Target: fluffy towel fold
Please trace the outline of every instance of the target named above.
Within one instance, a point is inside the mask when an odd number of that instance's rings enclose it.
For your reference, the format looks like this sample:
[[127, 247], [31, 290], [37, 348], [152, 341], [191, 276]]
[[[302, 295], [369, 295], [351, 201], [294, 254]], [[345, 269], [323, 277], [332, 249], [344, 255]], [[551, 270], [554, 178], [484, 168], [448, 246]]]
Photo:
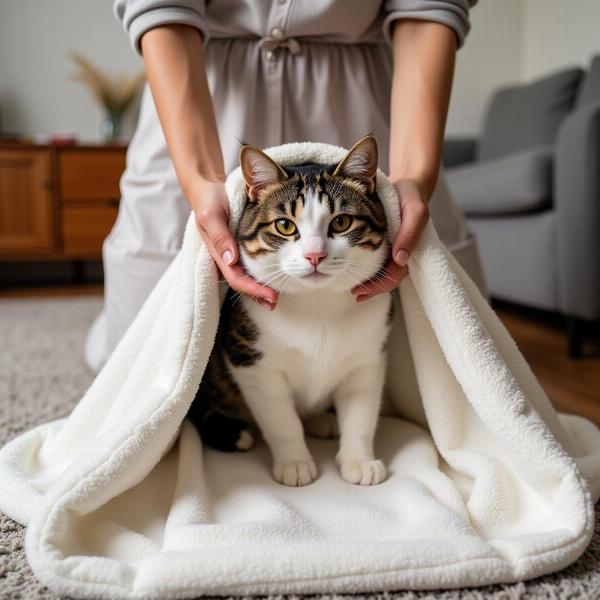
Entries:
[[[0, 452], [0, 509], [27, 526], [26, 553], [36, 575], [55, 592], [85, 598], [189, 598], [204, 594], [238, 594], [354, 592], [404, 588], [454, 588], [531, 578], [565, 567], [581, 555], [592, 536], [594, 502], [600, 495], [600, 431], [581, 417], [556, 413], [508, 333], [460, 266], [439, 241], [432, 223], [428, 224], [409, 262], [410, 276], [400, 286], [401, 306], [394, 323], [389, 351], [387, 398], [395, 413], [382, 418], [376, 441], [377, 456], [385, 460], [391, 475], [382, 485], [364, 488], [343, 482], [334, 463], [336, 440], [308, 440], [320, 474], [315, 484], [291, 489], [272, 481], [269, 452], [263, 442], [248, 453], [226, 454], [203, 448], [195, 429], [184, 418], [200, 382], [213, 342], [219, 318], [220, 295], [216, 268], [190, 218], [182, 248], [92, 386], [68, 417], [36, 427], [8, 443]], [[346, 154], [343, 148], [307, 142], [274, 147], [266, 152], [280, 163], [337, 162]], [[397, 195], [382, 172], [378, 173], [378, 191], [386, 207], [392, 238], [399, 226]], [[239, 168], [227, 180], [232, 229], [236, 228], [245, 197]]]

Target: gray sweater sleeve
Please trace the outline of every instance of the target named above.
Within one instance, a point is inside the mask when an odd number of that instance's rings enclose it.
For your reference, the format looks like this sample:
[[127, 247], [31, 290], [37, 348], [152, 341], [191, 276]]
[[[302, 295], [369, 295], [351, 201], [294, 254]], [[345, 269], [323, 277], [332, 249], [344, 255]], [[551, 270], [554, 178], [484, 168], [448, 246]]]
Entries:
[[404, 18], [431, 21], [445, 24], [454, 30], [457, 36], [458, 46], [461, 47], [470, 28], [469, 17], [469, 10], [478, 0], [387, 0], [384, 4], [385, 15], [383, 26], [384, 35], [391, 44], [392, 38], [392, 24], [395, 20]]
[[121, 22], [130, 39], [131, 44], [136, 52], [141, 53], [140, 46], [140, 39], [145, 32], [159, 25], [172, 24], [184, 24], [193, 26], [200, 30], [205, 44], [208, 39], [208, 30], [205, 19], [205, 0], [114, 0], [114, 13]]

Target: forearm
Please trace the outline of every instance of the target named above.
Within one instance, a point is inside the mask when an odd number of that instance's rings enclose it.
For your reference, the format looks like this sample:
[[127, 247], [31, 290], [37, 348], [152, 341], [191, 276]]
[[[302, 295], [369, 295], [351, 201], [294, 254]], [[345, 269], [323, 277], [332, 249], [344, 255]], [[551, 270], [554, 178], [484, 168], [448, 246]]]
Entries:
[[225, 179], [224, 167], [212, 101], [205, 72], [202, 37], [198, 29], [184, 25], [168, 25], [151, 29], [142, 37], [141, 46], [148, 80], [173, 163], [183, 192], [194, 208], [194, 199], [198, 197], [197, 189], [205, 183], [222, 183]]
[[457, 43], [454, 31], [442, 24], [424, 21], [398, 20], [394, 26], [393, 37], [394, 66], [391, 99], [390, 150], [389, 174], [392, 181], [411, 180], [415, 182], [425, 199], [429, 199], [435, 186], [439, 170], [445, 125], [452, 81]]

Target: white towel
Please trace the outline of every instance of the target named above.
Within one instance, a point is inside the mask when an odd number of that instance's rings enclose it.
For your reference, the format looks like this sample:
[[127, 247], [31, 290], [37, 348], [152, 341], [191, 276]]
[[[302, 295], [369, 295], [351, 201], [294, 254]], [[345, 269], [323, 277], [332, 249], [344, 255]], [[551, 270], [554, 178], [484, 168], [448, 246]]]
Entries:
[[[184, 418], [197, 389], [213, 343], [219, 316], [219, 286], [215, 267], [190, 218], [181, 251], [149, 297], [133, 324], [82, 400], [68, 417], [37, 427], [9, 442], [0, 452], [0, 509], [27, 526], [26, 553], [36, 575], [54, 592], [88, 598], [189, 598], [204, 594], [252, 594], [354, 592], [407, 588], [454, 588], [531, 578], [565, 567], [580, 556], [592, 536], [594, 502], [600, 495], [600, 432], [591, 422], [579, 417], [556, 413], [506, 330], [458, 264], [439, 241], [433, 226], [428, 224], [409, 262], [410, 276], [400, 286], [401, 305], [391, 337], [387, 393], [397, 414], [382, 417], [376, 440], [377, 455], [387, 463], [390, 477], [378, 487], [360, 487], [343, 482], [334, 463], [335, 440], [309, 440], [320, 478], [307, 487], [289, 488], [272, 481], [269, 452], [263, 442], [247, 453], [230, 454], [204, 449], [194, 427]], [[274, 147], [266, 152], [279, 162], [337, 162], [346, 154], [343, 148], [307, 142]], [[377, 189], [386, 207], [392, 238], [399, 226], [397, 195], [381, 171]], [[226, 180], [234, 229], [245, 197], [239, 168]]]

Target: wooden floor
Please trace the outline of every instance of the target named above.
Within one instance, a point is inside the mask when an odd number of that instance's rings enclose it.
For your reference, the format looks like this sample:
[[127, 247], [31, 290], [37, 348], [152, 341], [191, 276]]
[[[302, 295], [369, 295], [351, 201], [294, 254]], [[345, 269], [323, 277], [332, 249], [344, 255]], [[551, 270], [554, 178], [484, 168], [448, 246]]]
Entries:
[[[510, 305], [494, 303], [494, 308], [515, 340], [557, 409], [561, 411], [584, 415], [600, 425], [600, 346], [587, 343], [584, 358], [576, 360], [569, 359], [566, 354], [566, 341], [563, 323], [559, 317]], [[101, 295], [103, 286], [97, 285], [70, 286], [0, 289], [0, 298], [8, 298], [77, 295]]]

